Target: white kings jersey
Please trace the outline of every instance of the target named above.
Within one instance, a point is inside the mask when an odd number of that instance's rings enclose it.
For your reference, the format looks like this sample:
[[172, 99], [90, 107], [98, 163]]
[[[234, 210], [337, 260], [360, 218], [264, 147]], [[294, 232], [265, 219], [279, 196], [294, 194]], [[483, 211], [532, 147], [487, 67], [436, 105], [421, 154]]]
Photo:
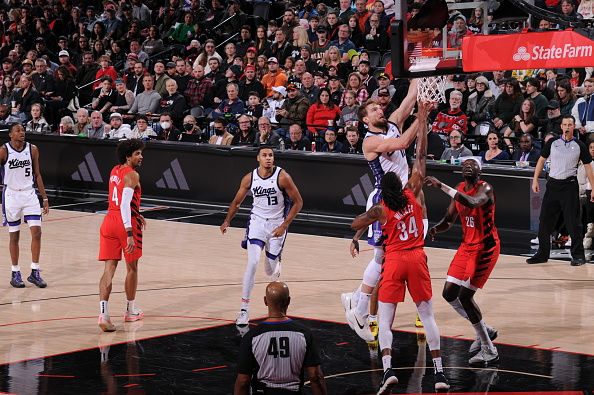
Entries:
[[6, 162], [3, 166], [3, 184], [9, 188], [15, 190], [25, 190], [33, 188], [34, 179], [33, 174], [33, 167], [31, 154], [30, 143], [26, 142], [24, 147], [20, 152], [11, 147], [10, 143], [5, 144], [8, 153]]
[[266, 219], [276, 219], [285, 217], [290, 207], [290, 199], [279, 186], [278, 180], [282, 168], [276, 166], [271, 176], [263, 178], [258, 175], [258, 169], [254, 169], [252, 173], [252, 179], [250, 188], [253, 198], [253, 205], [251, 213], [259, 217]]
[[[406, 158], [405, 149], [392, 152], [384, 152], [375, 159], [368, 162], [375, 179], [375, 188], [377, 189], [381, 188], [381, 181], [384, 174], [388, 172], [394, 172], [399, 177], [404, 187], [408, 181], [408, 172], [409, 174], [408, 164]], [[397, 126], [392, 123], [388, 123], [388, 130], [386, 134], [380, 133], [367, 132], [364, 138], [373, 137], [371, 136], [378, 137], [382, 139], [393, 138], [399, 138], [401, 135]]]

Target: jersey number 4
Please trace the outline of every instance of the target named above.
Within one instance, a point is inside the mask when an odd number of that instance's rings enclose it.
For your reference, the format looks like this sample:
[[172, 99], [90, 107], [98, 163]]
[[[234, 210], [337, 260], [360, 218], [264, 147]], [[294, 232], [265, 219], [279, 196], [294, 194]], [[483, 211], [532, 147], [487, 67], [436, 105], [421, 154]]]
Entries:
[[400, 231], [400, 235], [399, 236], [400, 240], [404, 241], [408, 240], [410, 235], [414, 235], [415, 238], [417, 238], [419, 233], [418, 227], [416, 223], [415, 217], [411, 216], [409, 220], [407, 225], [406, 220], [398, 222], [396, 226]]
[[275, 358], [286, 358], [290, 357], [289, 338], [287, 337], [281, 337], [277, 339], [276, 337], [270, 338], [270, 342], [268, 347], [267, 354], [272, 356]]
[[117, 207], [118, 206], [119, 206], [118, 190], [114, 186], [112, 194], [111, 199]]

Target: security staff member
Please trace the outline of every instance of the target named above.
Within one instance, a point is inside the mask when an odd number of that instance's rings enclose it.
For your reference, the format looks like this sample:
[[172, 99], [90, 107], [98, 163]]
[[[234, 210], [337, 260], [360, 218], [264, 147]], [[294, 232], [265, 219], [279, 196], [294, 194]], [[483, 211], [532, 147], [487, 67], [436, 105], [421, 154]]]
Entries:
[[296, 323], [285, 315], [290, 302], [289, 290], [286, 284], [282, 282], [272, 282], [267, 286], [264, 301], [268, 307], [269, 317], [245, 335], [241, 342], [237, 377], [234, 390], [234, 395], [249, 395], [250, 382], [254, 394], [277, 395], [288, 395], [301, 394], [303, 383], [303, 370], [307, 372], [311, 385], [313, 395], [326, 395], [327, 391], [323, 374], [321, 370], [319, 354], [311, 333], [308, 329]]
[[[525, 262], [535, 264], [547, 262], [550, 254], [550, 236], [556, 224], [561, 211], [565, 220], [565, 224], [571, 236], [571, 266], [579, 266], [585, 264], [585, 257], [583, 245], [583, 231], [581, 223], [579, 195], [577, 176], [577, 168], [580, 161], [585, 165], [591, 163], [592, 159], [586, 146], [579, 139], [574, 136], [575, 118], [569, 114], [562, 117], [561, 128], [563, 134], [559, 137], [550, 139], [543, 148], [533, 176], [532, 188], [535, 193], [539, 193], [538, 179], [544, 167], [545, 162], [550, 156], [550, 166], [549, 177], [541, 208], [539, 230], [538, 234], [539, 246], [537, 253]], [[594, 174], [591, 166], [585, 166], [587, 177], [591, 184], [594, 180]], [[594, 193], [590, 197], [594, 202]]]

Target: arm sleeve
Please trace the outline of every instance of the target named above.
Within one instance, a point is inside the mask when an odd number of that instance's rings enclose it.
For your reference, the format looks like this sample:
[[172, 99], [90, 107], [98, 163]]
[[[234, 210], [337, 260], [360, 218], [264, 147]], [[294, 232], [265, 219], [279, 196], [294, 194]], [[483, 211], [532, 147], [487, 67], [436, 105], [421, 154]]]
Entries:
[[132, 227], [131, 216], [131, 209], [130, 205], [133, 197], [134, 189], [128, 187], [124, 187], [122, 195], [122, 198], [120, 207], [120, 211], [123, 223], [125, 228], [129, 228]]

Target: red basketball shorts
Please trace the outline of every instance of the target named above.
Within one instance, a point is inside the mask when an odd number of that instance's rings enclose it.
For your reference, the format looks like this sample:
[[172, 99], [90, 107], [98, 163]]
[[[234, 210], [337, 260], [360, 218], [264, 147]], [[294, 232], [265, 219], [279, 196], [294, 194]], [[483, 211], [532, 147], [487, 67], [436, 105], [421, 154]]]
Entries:
[[427, 257], [423, 248], [415, 248], [415, 249], [392, 252], [386, 254], [382, 270], [379, 286], [378, 300], [384, 303], [397, 303], [405, 301], [405, 290], [407, 287], [414, 302], [417, 303], [430, 300], [432, 297], [431, 279], [427, 264]]
[[105, 216], [100, 229], [100, 247], [98, 260], [102, 261], [111, 260], [122, 260], [122, 252], [126, 262], [132, 262], [139, 259], [142, 255], [142, 230], [136, 218], [132, 217], [133, 227], [133, 234], [135, 243], [135, 247], [131, 254], [128, 254], [123, 251], [127, 245], [127, 235], [119, 213], [109, 213]]
[[500, 253], [500, 244], [498, 239], [489, 249], [483, 244], [473, 245], [461, 244], [450, 265], [447, 275], [458, 281], [452, 281], [448, 277], [448, 281], [456, 283], [460, 285], [468, 284], [472, 287], [478, 289], [484, 286], [496, 264]]

